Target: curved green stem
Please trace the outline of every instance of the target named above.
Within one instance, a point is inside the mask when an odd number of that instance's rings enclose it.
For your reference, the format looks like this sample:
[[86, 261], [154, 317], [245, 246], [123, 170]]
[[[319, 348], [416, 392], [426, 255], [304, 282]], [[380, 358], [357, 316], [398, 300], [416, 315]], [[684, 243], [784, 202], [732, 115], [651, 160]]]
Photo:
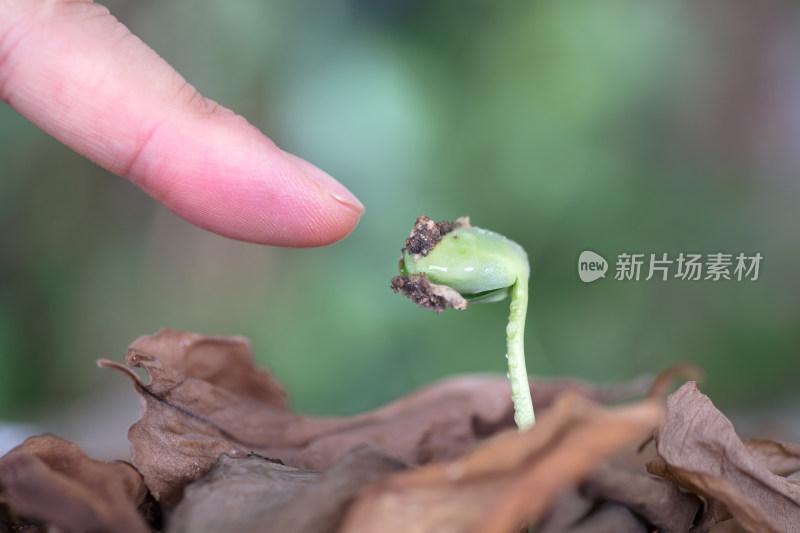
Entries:
[[512, 287], [509, 320], [507, 328], [507, 354], [510, 380], [512, 392], [512, 399], [515, 411], [514, 419], [521, 431], [535, 424], [535, 419], [524, 355], [524, 333], [528, 295], [528, 279], [518, 278]]
[[468, 302], [496, 302], [511, 294], [509, 322], [507, 328], [507, 355], [515, 418], [518, 427], [523, 430], [533, 425], [535, 421], [525, 361], [523, 341], [528, 298], [528, 286], [530, 270], [527, 254], [519, 244], [497, 233], [470, 225], [468, 218], [464, 217], [453, 222], [436, 222], [423, 215], [418, 218], [403, 251], [399, 267], [401, 275], [393, 277], [391, 286], [395, 292], [401, 292], [421, 307], [441, 312], [448, 308], [465, 309]]

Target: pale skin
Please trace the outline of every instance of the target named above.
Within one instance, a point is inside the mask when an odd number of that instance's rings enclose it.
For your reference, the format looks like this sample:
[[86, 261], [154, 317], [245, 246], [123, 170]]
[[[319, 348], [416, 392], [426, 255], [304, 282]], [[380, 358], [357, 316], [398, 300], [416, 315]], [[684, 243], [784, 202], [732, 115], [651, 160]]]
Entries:
[[54, 138], [115, 174], [128, 179], [179, 216], [204, 229], [234, 239], [264, 244], [297, 247], [322, 246], [342, 239], [352, 231], [364, 210], [358, 199], [335, 179], [305, 160], [285, 152], [242, 117], [202, 96], [159, 56], [100, 5], [80, 0], [0, 0], [0, 99]]

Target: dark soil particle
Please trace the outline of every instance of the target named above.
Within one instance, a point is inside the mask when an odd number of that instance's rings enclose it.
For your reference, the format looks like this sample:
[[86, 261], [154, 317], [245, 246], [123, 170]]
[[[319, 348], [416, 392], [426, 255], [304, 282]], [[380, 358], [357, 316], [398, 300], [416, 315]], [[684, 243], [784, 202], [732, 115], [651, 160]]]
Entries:
[[446, 221], [436, 222], [424, 215], [420, 215], [416, 220], [410, 236], [405, 243], [405, 248], [407, 252], [417, 256], [426, 256], [443, 237], [446, 234], [454, 229], [453, 223]]
[[465, 299], [452, 288], [431, 283], [426, 275], [423, 273], [418, 275], [402, 276], [396, 276], [391, 279], [391, 288], [396, 292], [400, 292], [420, 307], [432, 310], [439, 314], [449, 307], [462, 310], [466, 308], [467, 303]]
[[447, 305], [445, 299], [432, 293], [429, 280], [425, 274], [417, 276], [396, 276], [391, 279], [391, 286], [394, 292], [400, 292], [419, 306], [440, 313], [446, 309]]

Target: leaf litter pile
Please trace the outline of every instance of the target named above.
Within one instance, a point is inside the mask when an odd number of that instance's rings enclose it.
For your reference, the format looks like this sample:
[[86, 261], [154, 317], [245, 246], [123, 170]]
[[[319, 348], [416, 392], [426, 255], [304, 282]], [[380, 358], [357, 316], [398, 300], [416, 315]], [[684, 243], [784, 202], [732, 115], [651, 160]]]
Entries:
[[[351, 417], [319, 418], [289, 412], [285, 390], [266, 370], [255, 367], [247, 340], [164, 330], [138, 339], [128, 349], [126, 365], [103, 359], [98, 364], [126, 375], [138, 393], [141, 415], [128, 431], [132, 452], [130, 461], [95, 462], [75, 445], [51, 435], [32, 437], [0, 459], [0, 531], [51, 532], [224, 532], [327, 533], [474, 532], [478, 533], [639, 532], [800, 532], [800, 446], [764, 440], [742, 442], [730, 422], [690, 380], [663, 401], [664, 390], [677, 374], [669, 371], [651, 383], [639, 381], [613, 386], [598, 386], [576, 381], [530, 381], [539, 420], [528, 432], [516, 431], [507, 379], [486, 375], [453, 377], [412, 393], [375, 410]], [[142, 367], [150, 378], [146, 383], [130, 367]]]

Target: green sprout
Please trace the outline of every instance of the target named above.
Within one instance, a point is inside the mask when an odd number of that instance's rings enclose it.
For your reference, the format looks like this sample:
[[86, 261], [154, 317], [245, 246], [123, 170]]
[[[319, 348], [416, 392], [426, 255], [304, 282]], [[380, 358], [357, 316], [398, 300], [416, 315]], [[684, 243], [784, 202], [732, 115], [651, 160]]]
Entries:
[[400, 292], [418, 305], [440, 313], [448, 307], [464, 310], [468, 303], [482, 303], [495, 302], [511, 296], [509, 322], [507, 328], [507, 355], [515, 418], [519, 429], [523, 430], [533, 425], [535, 420], [525, 362], [523, 343], [528, 294], [528, 284], [530, 269], [526, 253], [520, 245], [497, 233], [471, 226], [467, 216], [452, 222], [436, 222], [423, 215], [418, 218], [402, 252], [399, 266], [401, 275], [392, 278], [391, 285], [395, 292]]

